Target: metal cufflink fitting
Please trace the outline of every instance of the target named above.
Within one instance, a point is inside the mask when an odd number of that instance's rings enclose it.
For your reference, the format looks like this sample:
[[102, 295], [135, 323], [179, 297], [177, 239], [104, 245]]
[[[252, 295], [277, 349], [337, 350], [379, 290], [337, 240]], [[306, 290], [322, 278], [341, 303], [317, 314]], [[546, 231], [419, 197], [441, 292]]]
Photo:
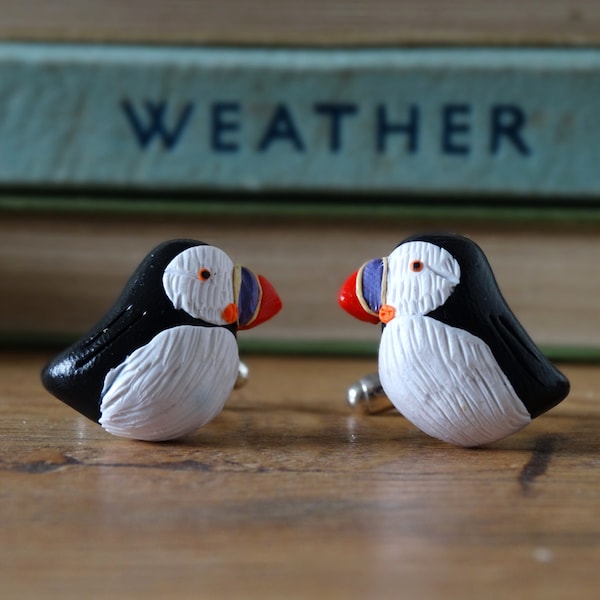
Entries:
[[373, 373], [364, 376], [349, 387], [347, 393], [347, 402], [352, 408], [357, 410], [366, 414], [375, 414], [387, 411], [394, 407], [383, 390], [377, 373]]
[[239, 389], [245, 386], [248, 380], [249, 376], [249, 369], [244, 362], [240, 361], [238, 368], [238, 374], [236, 380], [234, 384], [234, 389]]

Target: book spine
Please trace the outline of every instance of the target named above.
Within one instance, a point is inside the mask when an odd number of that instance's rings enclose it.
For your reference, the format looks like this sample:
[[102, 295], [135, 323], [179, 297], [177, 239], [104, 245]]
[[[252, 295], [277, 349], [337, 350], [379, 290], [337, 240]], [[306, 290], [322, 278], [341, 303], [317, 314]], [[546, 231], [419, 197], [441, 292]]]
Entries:
[[593, 198], [600, 197], [600, 171], [597, 167], [600, 144], [600, 49], [361, 49], [349, 50], [187, 48], [74, 45], [0, 44], [0, 188], [71, 187], [201, 191], [283, 191], [428, 195]]

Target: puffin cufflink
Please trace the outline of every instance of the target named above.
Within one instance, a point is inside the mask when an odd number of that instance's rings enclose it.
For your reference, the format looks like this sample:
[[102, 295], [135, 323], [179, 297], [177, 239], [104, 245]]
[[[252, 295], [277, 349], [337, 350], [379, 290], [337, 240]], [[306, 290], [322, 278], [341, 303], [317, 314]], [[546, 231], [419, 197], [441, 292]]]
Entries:
[[[378, 377], [365, 377], [350, 388], [348, 398], [351, 403], [358, 404], [384, 393], [401, 414], [428, 435], [458, 446], [472, 447], [496, 441], [519, 430], [564, 399], [569, 391], [569, 381], [544, 356], [517, 320], [502, 296], [488, 261], [480, 247], [468, 238], [452, 234], [429, 234], [409, 237], [399, 244], [388, 257], [367, 262], [344, 283], [339, 295], [339, 303], [349, 314], [364, 321], [383, 324], [378, 356]], [[372, 412], [381, 411], [381, 403]]]
[[233, 262], [221, 249], [195, 240], [172, 240], [163, 243], [150, 252], [137, 268], [113, 306], [90, 332], [50, 361], [42, 372], [42, 382], [49, 392], [114, 435], [138, 440], [157, 441], [178, 438], [204, 425], [220, 413], [233, 388], [246, 380], [247, 373], [238, 356], [237, 331], [254, 327], [273, 317], [281, 309], [281, 302], [272, 285], [264, 278]]

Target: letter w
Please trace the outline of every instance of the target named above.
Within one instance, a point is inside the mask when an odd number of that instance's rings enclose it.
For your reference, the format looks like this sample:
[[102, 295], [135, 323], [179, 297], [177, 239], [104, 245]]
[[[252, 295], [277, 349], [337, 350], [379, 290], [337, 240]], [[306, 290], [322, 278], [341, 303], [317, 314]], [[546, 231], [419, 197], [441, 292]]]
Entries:
[[155, 137], [159, 138], [166, 149], [171, 151], [175, 147], [192, 114], [194, 107], [191, 102], [186, 103], [180, 111], [173, 128], [168, 129], [165, 123], [165, 114], [167, 110], [167, 102], [163, 101], [158, 102], [144, 101], [146, 116], [145, 123], [129, 100], [122, 100], [121, 106], [132, 128], [138, 142], [142, 149], [146, 149]]

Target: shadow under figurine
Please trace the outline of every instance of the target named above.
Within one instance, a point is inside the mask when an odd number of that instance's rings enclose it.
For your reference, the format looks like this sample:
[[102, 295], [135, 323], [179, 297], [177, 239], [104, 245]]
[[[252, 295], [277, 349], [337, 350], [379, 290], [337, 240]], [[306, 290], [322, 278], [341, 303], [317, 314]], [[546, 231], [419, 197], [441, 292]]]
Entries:
[[220, 413], [235, 384], [240, 365], [236, 336], [237, 330], [249, 329], [273, 317], [281, 309], [281, 301], [271, 284], [264, 278], [233, 262], [222, 250], [195, 240], [171, 240], [163, 243], [149, 253], [131, 277], [117, 301], [99, 323], [86, 335], [52, 360], [42, 371], [42, 382], [50, 393], [115, 435], [135, 439], [157, 441], [177, 438], [204, 425]]
[[[496, 441], [523, 428], [534, 418], [558, 404], [569, 393], [569, 381], [543, 355], [514, 316], [501, 294], [489, 264], [482, 250], [470, 239], [455, 234], [431, 234], [408, 237], [388, 257], [369, 261], [348, 279], [340, 291], [339, 302], [342, 308], [358, 319], [383, 325], [378, 361], [379, 381], [387, 397], [406, 418], [427, 434], [449, 443], [469, 447]], [[376, 393], [377, 384], [366, 383]], [[363, 384], [361, 393], [370, 394]]]

